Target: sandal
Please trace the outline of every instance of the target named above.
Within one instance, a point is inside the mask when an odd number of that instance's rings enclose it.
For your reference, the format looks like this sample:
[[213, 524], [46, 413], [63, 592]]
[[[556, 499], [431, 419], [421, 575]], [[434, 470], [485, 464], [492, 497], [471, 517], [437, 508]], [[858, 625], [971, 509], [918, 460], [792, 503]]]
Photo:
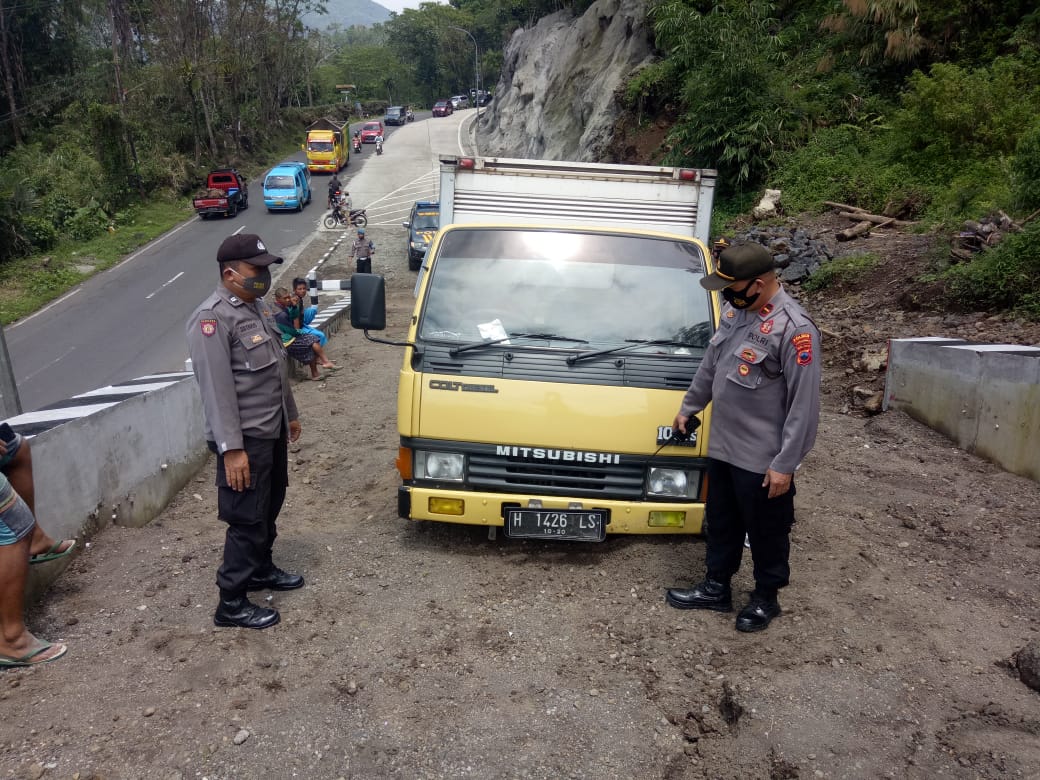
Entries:
[[[62, 558], [71, 554], [75, 548], [77, 543], [75, 539], [69, 540], [61, 540], [57, 541], [45, 552], [30, 556], [29, 561], [30, 565], [42, 563]], [[59, 548], [63, 545], [68, 543], [69, 546], [63, 550]]]
[[[67, 652], [68, 648], [65, 644], [60, 644], [47, 643], [19, 658], [13, 658], [0, 655], [0, 668], [27, 667], [50, 662], [63, 656]], [[55, 652], [49, 654], [44, 657], [39, 657], [45, 654], [54, 647]]]

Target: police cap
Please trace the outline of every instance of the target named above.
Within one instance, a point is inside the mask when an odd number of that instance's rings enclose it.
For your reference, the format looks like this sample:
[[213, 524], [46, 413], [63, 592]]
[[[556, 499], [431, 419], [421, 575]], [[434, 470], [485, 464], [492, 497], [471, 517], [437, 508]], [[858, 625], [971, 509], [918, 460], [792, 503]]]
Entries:
[[714, 272], [700, 279], [700, 284], [706, 289], [715, 291], [725, 288], [739, 281], [750, 280], [775, 270], [772, 254], [763, 246], [757, 243], [751, 242], [743, 244], [730, 246], [720, 253], [717, 268]]
[[217, 253], [217, 262], [243, 261], [256, 266], [267, 266], [273, 263], [282, 263], [284, 258], [269, 253], [266, 247], [257, 234], [239, 234], [230, 236], [223, 241]]

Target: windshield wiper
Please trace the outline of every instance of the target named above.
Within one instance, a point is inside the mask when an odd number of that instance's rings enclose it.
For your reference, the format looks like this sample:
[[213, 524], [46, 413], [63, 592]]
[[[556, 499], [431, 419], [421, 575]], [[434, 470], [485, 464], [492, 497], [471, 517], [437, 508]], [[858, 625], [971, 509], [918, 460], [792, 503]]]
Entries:
[[690, 347], [688, 343], [667, 339], [626, 339], [626, 344], [619, 346], [581, 353], [566, 358], [567, 365], [573, 365], [586, 359], [630, 350], [645, 346], [661, 346]]
[[508, 336], [488, 341], [479, 341], [453, 348], [449, 350], [449, 355], [454, 356], [460, 353], [493, 345], [502, 343], [514, 338], [521, 338], [541, 340], [560, 341], [564, 341], [578, 343], [589, 343], [586, 339], [572, 338], [550, 333], [515, 333]]

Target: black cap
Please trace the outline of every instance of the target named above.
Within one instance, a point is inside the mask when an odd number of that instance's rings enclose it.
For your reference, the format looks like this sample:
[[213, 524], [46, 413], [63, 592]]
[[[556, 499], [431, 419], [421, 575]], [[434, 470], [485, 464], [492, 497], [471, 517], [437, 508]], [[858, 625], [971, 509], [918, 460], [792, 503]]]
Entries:
[[754, 279], [761, 275], [775, 270], [772, 254], [762, 245], [753, 242], [728, 247], [719, 254], [717, 271], [700, 279], [700, 284], [706, 289], [715, 291], [725, 288], [738, 281]]
[[257, 234], [239, 234], [230, 236], [223, 241], [217, 253], [217, 262], [244, 261], [256, 266], [267, 266], [273, 263], [283, 263], [283, 258], [269, 253], [265, 245]]

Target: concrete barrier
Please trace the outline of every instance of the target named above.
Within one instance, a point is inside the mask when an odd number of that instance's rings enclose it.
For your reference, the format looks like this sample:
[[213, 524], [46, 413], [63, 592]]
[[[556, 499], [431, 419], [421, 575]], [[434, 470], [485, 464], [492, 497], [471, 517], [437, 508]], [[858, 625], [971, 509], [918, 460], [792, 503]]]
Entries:
[[1007, 470], [1040, 481], [1040, 347], [974, 344], [958, 339], [923, 338], [919, 339], [895, 339], [890, 342], [884, 408], [899, 409], [951, 438], [958, 446], [996, 463]]
[[[147, 376], [89, 392], [7, 420], [14, 430], [31, 439], [37, 518], [46, 531], [55, 538], [77, 538], [83, 544], [110, 523], [139, 528], [154, 519], [208, 459], [202, 403], [190, 366], [183, 372]], [[69, 558], [32, 567], [26, 599], [38, 598], [69, 562]], [[349, 312], [349, 298], [320, 311], [313, 325], [332, 335]]]

